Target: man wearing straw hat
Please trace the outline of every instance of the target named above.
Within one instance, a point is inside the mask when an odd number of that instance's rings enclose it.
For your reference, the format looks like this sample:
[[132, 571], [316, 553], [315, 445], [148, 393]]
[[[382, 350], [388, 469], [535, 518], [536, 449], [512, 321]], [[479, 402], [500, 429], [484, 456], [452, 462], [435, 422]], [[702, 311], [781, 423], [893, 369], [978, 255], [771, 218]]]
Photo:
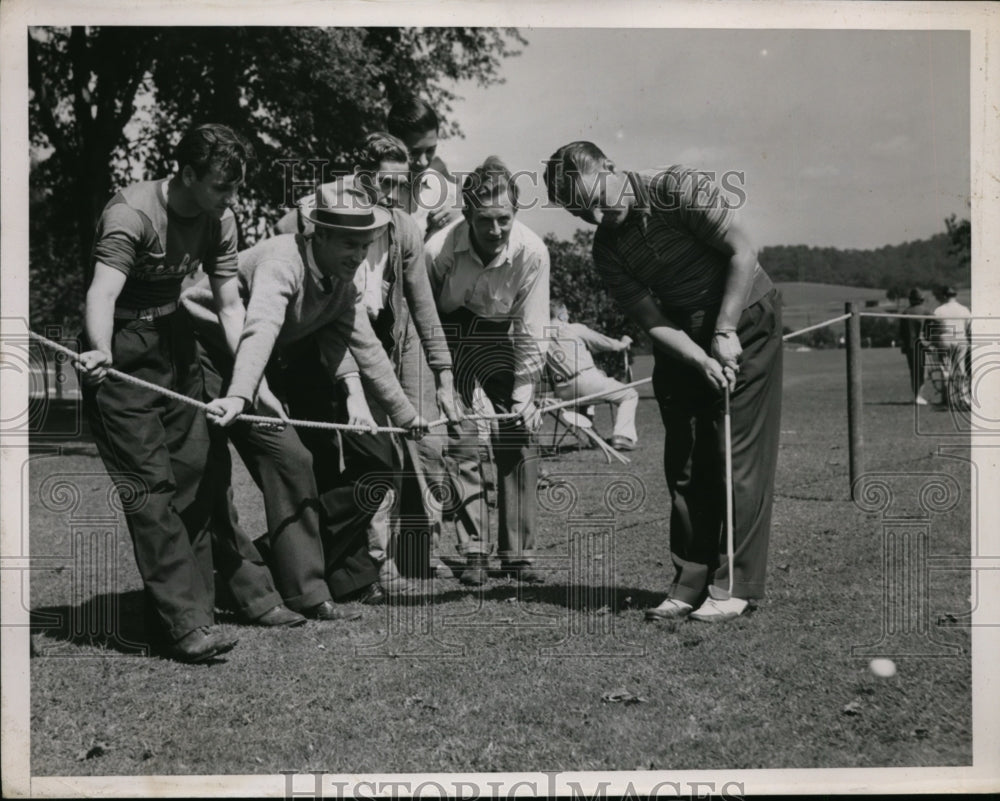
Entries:
[[[373, 201], [389, 210], [393, 220], [378, 233], [354, 277], [374, 330], [384, 345], [406, 395], [425, 418], [438, 417], [438, 409], [449, 420], [448, 432], [437, 430], [407, 449], [403, 456], [402, 494], [397, 505], [392, 492], [387, 493], [383, 508], [375, 514], [369, 535], [372, 556], [380, 566], [380, 583], [389, 595], [406, 594], [412, 589], [397, 569], [390, 534], [391, 509], [394, 505], [407, 524], [407, 531], [431, 532], [432, 550], [430, 565], [436, 577], [447, 577], [449, 572], [436, 555], [443, 509], [422, 493], [416, 471], [420, 470], [437, 497], [461, 499], [476, 490], [458, 461], [444, 458], [457, 441], [453, 428], [460, 420], [454, 394], [451, 354], [443, 337], [424, 262], [421, 232], [411, 215], [401, 209], [401, 184], [408, 182], [408, 157], [405, 145], [397, 138], [381, 131], [367, 135], [358, 153], [353, 177], [340, 179], [363, 189]], [[312, 228], [305, 215], [314, 205], [315, 193], [300, 200], [297, 208], [287, 213], [274, 228], [279, 232], [298, 231], [309, 234]], [[456, 523], [461, 538], [466, 527], [460, 514]]]
[[210, 124], [194, 128], [182, 138], [175, 152], [178, 170], [171, 179], [136, 183], [115, 194], [100, 216], [93, 252], [94, 274], [86, 298], [84, 334], [89, 349], [80, 355], [84, 405], [98, 450], [119, 491], [147, 601], [155, 614], [154, 628], [165, 633], [165, 655], [178, 661], [201, 662], [229, 651], [237, 640], [214, 628], [214, 583], [210, 528], [213, 475], [206, 468], [210, 440], [203, 413], [194, 406], [106, 373], [109, 368], [200, 401], [204, 392], [195, 339], [178, 308], [182, 281], [203, 266], [211, 305], [226, 323], [226, 336], [238, 339], [243, 310], [236, 285], [237, 233], [231, 206], [254, 155], [249, 143], [228, 127]]
[[[560, 147], [547, 163], [544, 176], [550, 200], [597, 227], [593, 247], [594, 263], [616, 303], [647, 332], [654, 344], [655, 363], [653, 383], [666, 433], [664, 468], [671, 499], [670, 544], [676, 573], [667, 600], [646, 614], [650, 620], [685, 617], [708, 622], [725, 621], [745, 613], [749, 600], [763, 595], [780, 424], [782, 332], [779, 296], [757, 260], [756, 250], [735, 209], [743, 198], [704, 174], [679, 166], [639, 172], [621, 171], [594, 143], [579, 141]], [[726, 462], [731, 455], [734, 523], [723, 533], [729, 478]]]
[[[208, 404], [211, 421], [228, 427], [260, 397], [260, 388], [270, 385], [291, 403], [304, 395], [323, 413], [335, 399], [314, 396], [315, 372], [326, 370], [329, 387], [338, 387], [344, 395], [335, 412], [320, 417], [310, 408], [293, 409], [301, 418], [345, 422], [360, 428], [376, 428], [361, 384], [361, 375], [395, 423], [419, 435], [426, 425], [403, 392], [357, 293], [353, 278], [371, 242], [390, 221], [389, 213], [372, 204], [364, 192], [343, 183], [322, 186], [315, 206], [307, 213], [314, 233], [281, 235], [263, 241], [239, 255], [240, 293], [246, 300], [246, 319], [235, 358], [228, 359], [219, 339], [219, 322], [211, 312], [207, 288], [203, 283], [185, 292], [184, 303], [202, 333], [203, 341], [228, 384], [224, 396]], [[366, 502], [356, 502], [353, 483], [343, 478], [340, 453], [319, 465], [309, 445], [332, 440], [368, 455], [362, 472], [391, 476], [392, 457], [384, 434], [345, 432], [341, 438], [311, 428], [273, 432], [238, 422], [232, 429], [233, 440], [264, 492], [270, 530], [261, 544], [267, 546], [272, 572], [294, 597], [285, 602], [309, 616], [327, 620], [345, 617], [329, 601], [329, 592], [339, 599], [379, 594], [377, 569], [368, 556], [364, 530], [388, 486], [381, 480], [365, 486]], [[252, 542], [243, 541], [240, 550], [251, 562], [260, 559]], [[302, 349], [319, 353], [321, 359], [308, 364], [298, 355]], [[327, 591], [315, 580], [324, 563]], [[322, 536], [322, 557], [314, 545]]]

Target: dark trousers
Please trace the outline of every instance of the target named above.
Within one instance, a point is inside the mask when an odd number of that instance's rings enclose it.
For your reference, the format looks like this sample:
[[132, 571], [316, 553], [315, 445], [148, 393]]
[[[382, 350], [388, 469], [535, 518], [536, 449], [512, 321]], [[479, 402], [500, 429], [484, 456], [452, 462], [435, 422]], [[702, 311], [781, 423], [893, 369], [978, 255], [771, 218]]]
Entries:
[[[533, 437], [519, 421], [501, 419], [492, 438], [492, 446], [496, 464], [498, 493], [498, 555], [503, 563], [532, 563], [535, 553], [535, 535], [537, 515], [537, 491], [539, 451]], [[455, 385], [466, 406], [471, 408], [474, 388], [477, 381], [498, 413], [511, 411], [514, 374], [514, 344], [509, 333], [509, 322], [485, 320], [462, 308], [450, 313], [441, 314], [441, 319], [452, 355]], [[452, 454], [477, 453], [474, 425], [467, 423], [463, 430], [468, 441], [466, 445], [453, 448]], [[485, 513], [469, 509], [465, 515], [472, 520], [485, 520]], [[469, 494], [471, 502], [485, 504], [485, 491]], [[472, 477], [478, 475], [482, 487], [482, 471], [464, 471]], [[488, 541], [488, 532], [481, 532], [482, 539]]]
[[[670, 545], [676, 573], [670, 597], [698, 606], [710, 584], [727, 591], [729, 579], [725, 530], [725, 450], [722, 397], [693, 368], [656, 351], [653, 384], [665, 428], [664, 469], [671, 500]], [[782, 376], [781, 310], [779, 294], [774, 290], [742, 313], [737, 332], [743, 348], [739, 378], [730, 403], [732, 440], [734, 520], [733, 596], [745, 599], [763, 596], [779, 436]], [[707, 314], [697, 313], [684, 320], [673, 316], [707, 351], [714, 325], [715, 312]]]
[[[378, 578], [378, 568], [368, 553], [368, 525], [390, 488], [400, 497], [400, 467], [390, 435], [349, 432], [336, 432], [306, 428], [298, 431], [302, 442], [312, 455], [314, 474], [324, 517], [322, 531], [326, 583], [336, 599], [373, 584]], [[323, 364], [316, 343], [310, 339], [286, 350], [280, 372], [270, 372], [286, 398], [291, 417], [324, 422], [346, 422], [342, 404]]]
[[[261, 430], [247, 423], [238, 422], [223, 431], [215, 427], [211, 464], [223, 488], [217, 499], [215, 556], [217, 567], [241, 612], [252, 620], [281, 602], [297, 612], [331, 599], [324, 579], [321, 528], [321, 507], [313, 474], [311, 454], [301, 442], [294, 428], [288, 426], [282, 431]], [[239, 525], [232, 500], [231, 459], [226, 442], [227, 436], [237, 449], [252, 478], [263, 493], [267, 525], [266, 558]], [[232, 356], [209, 338], [203, 338], [206, 393], [211, 398], [225, 394], [232, 371]]]
[[918, 343], [912, 345], [910, 350], [905, 351], [910, 376], [911, 388], [915, 398], [924, 382], [924, 372], [925, 356], [923, 347]]
[[[198, 409], [111, 376], [96, 387], [83, 386], [84, 406], [98, 450], [119, 494], [139, 570], [152, 606], [171, 639], [178, 640], [195, 628], [213, 623], [214, 585], [210, 527], [215, 489], [211, 472], [205, 470], [210, 438], [204, 414]], [[182, 314], [176, 313], [154, 320], [115, 321], [111, 347], [115, 369], [194, 398], [202, 398], [203, 380], [195, 340]]]

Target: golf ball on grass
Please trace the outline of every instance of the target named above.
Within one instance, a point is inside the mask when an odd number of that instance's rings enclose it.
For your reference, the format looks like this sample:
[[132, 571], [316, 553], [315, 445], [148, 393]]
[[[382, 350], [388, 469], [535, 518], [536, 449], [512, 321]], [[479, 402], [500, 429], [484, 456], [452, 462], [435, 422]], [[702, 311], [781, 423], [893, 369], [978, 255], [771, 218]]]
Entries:
[[869, 668], [874, 675], [881, 678], [888, 678], [896, 675], [896, 665], [891, 659], [883, 658], [877, 658], [870, 661]]

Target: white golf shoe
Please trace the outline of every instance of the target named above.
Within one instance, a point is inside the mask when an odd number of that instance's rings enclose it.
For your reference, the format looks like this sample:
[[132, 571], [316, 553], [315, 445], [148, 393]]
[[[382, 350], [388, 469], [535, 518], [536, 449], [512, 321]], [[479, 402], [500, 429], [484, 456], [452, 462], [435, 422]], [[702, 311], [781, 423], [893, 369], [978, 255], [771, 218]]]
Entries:
[[748, 601], [738, 598], [716, 599], [710, 596], [703, 603], [700, 607], [689, 615], [689, 619], [705, 622], [720, 622], [733, 619], [741, 615], [748, 608]]
[[666, 598], [659, 606], [647, 610], [644, 617], [649, 621], [677, 619], [687, 616], [692, 611], [693, 607], [691, 604], [672, 598]]

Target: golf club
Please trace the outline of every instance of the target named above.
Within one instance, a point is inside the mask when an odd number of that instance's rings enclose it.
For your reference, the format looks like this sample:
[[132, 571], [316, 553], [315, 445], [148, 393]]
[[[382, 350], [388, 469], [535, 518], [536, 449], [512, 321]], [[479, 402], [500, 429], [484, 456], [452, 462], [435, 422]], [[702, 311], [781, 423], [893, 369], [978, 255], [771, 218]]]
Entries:
[[727, 381], [724, 388], [724, 430], [725, 464], [726, 516], [726, 541], [728, 565], [728, 590], [731, 598], [733, 590], [733, 570], [734, 550], [733, 519], [734, 515], [733, 504], [732, 444], [730, 408], [730, 389]]

